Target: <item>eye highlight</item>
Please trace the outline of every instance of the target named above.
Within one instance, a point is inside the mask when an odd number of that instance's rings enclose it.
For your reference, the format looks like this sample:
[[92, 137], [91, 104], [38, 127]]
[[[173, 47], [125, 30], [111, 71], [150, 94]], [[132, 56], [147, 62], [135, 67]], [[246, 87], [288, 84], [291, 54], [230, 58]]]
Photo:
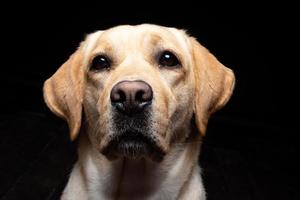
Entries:
[[181, 63], [180, 62], [178, 59], [172, 52], [168, 51], [164, 51], [160, 54], [158, 61], [160, 66], [165, 67], [176, 67], [180, 66]]
[[105, 55], [97, 55], [92, 61], [90, 68], [90, 70], [95, 71], [97, 71], [105, 69], [109, 69], [111, 66], [111, 62], [109, 58]]

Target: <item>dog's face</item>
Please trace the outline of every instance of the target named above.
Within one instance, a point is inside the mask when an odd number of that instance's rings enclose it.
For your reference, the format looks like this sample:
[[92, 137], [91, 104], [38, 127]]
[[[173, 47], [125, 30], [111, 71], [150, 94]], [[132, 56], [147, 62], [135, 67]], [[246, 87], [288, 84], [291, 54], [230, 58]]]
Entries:
[[151, 26], [140, 26], [136, 27], [122, 26], [89, 36], [94, 38], [86, 41], [94, 46], [87, 52], [86, 88], [83, 103], [89, 125], [92, 129], [90, 137], [96, 147], [108, 157], [114, 157], [120, 155], [137, 156], [146, 155], [155, 158], [160, 158], [168, 150], [172, 137], [184, 133], [183, 129], [189, 129], [190, 123], [186, 120], [191, 118], [193, 112], [192, 108], [195, 84], [191, 66], [192, 56], [185, 37], [181, 31]]
[[192, 116], [195, 114], [196, 123], [200, 132], [204, 134], [208, 118], [213, 112], [224, 105], [230, 97], [234, 83], [234, 76], [232, 72], [221, 64], [204, 48], [194, 39], [190, 37], [183, 31], [175, 29], [152, 25], [141, 25], [137, 26], [120, 26], [104, 31], [100, 31], [89, 35], [79, 48], [61, 68], [49, 79], [45, 82], [44, 95], [47, 104], [53, 112], [67, 120], [69, 125], [72, 139], [78, 134], [82, 121], [81, 117], [83, 111], [87, 129], [92, 145], [109, 159], [113, 159], [124, 156], [131, 158], [147, 157], [159, 161], [167, 153], [174, 142], [183, 142], [190, 134]]

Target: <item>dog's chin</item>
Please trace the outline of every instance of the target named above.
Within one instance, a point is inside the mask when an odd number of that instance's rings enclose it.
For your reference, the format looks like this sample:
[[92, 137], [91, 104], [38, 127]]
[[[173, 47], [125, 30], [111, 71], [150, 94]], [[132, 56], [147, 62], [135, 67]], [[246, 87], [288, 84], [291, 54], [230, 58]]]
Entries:
[[165, 154], [153, 138], [148, 137], [143, 134], [138, 132], [133, 132], [127, 131], [117, 136], [113, 137], [111, 141], [103, 148], [102, 147], [101, 153], [106, 156], [109, 160], [114, 160], [120, 158], [137, 159], [148, 158], [159, 163], [163, 158]]

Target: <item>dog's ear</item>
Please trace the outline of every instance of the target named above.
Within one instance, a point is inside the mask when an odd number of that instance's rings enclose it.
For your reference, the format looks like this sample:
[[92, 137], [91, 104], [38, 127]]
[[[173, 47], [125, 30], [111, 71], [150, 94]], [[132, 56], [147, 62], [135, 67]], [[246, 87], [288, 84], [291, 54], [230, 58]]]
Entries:
[[193, 51], [194, 68], [195, 82], [195, 88], [194, 109], [196, 124], [202, 135], [204, 135], [206, 131], [207, 122], [211, 114], [224, 106], [230, 98], [235, 84], [235, 77], [233, 71], [223, 65], [205, 48], [197, 42], [195, 38], [190, 38], [191, 44]]
[[78, 134], [81, 126], [82, 106], [83, 95], [84, 77], [84, 73], [82, 65], [82, 51], [80, 47], [75, 53], [71, 55], [69, 59], [58, 69], [52, 77], [45, 81], [43, 89], [44, 94], [44, 98], [47, 105], [53, 113], [66, 120], [68, 124], [70, 133], [70, 137], [73, 141]]

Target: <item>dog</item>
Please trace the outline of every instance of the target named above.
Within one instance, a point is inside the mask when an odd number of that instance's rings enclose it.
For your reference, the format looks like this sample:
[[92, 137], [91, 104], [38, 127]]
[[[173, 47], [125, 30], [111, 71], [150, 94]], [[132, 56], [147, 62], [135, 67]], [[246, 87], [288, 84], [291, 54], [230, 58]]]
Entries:
[[52, 77], [45, 81], [43, 90], [45, 102], [52, 112], [67, 121], [69, 127], [71, 140], [78, 140], [78, 160], [75, 164], [67, 184], [60, 199], [67, 200], [94, 200], [98, 199], [111, 200], [117, 199], [128, 200], [169, 200], [178, 199], [183, 200], [206, 199], [205, 190], [202, 182], [198, 160], [202, 138], [205, 134], [209, 117], [216, 111], [225, 105], [231, 96], [235, 83], [235, 77], [233, 71], [223, 65], [204, 47], [193, 37], [188, 35], [185, 31], [174, 28], [148, 24], [139, 25], [122, 25], [89, 34], [76, 51], [55, 73]]

